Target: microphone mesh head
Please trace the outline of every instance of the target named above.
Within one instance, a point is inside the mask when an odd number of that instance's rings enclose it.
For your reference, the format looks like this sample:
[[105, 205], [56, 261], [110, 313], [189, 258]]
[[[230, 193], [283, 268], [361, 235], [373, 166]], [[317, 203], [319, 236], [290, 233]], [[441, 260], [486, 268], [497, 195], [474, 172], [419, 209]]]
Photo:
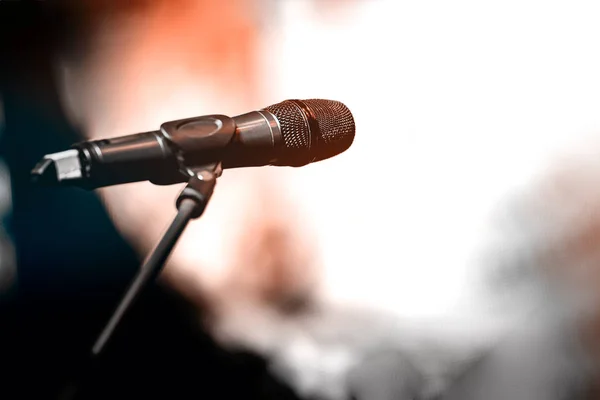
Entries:
[[308, 100], [287, 100], [264, 109], [270, 112], [278, 119], [281, 129], [284, 144], [283, 157], [277, 164], [292, 165], [304, 165], [311, 162], [327, 159], [341, 153], [350, 147], [353, 141], [355, 133], [355, 125], [353, 117], [350, 111], [345, 105], [338, 101], [315, 99]]
[[309, 150], [310, 132], [307, 117], [299, 106], [291, 101], [288, 100], [266, 107], [265, 110], [271, 112], [278, 120], [281, 128], [284, 145], [286, 149]]

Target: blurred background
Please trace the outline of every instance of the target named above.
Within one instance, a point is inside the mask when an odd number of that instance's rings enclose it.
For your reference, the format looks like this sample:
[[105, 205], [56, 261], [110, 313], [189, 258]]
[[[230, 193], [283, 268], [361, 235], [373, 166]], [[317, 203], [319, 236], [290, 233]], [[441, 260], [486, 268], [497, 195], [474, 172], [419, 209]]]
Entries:
[[163, 187], [144, 182], [97, 190], [39, 188], [29, 181], [29, 171], [43, 155], [65, 149], [73, 142], [155, 130], [165, 121], [207, 114], [237, 115], [288, 99], [322, 98], [342, 101], [353, 111], [358, 133], [351, 148], [339, 156], [301, 168], [252, 168], [224, 171], [205, 215], [188, 227], [158, 281], [125, 321], [103, 359], [86, 380], [79, 398], [216, 397], [336, 399], [538, 399], [595, 398], [598, 347], [600, 267], [599, 263], [600, 179], [600, 6], [593, 1], [557, 2], [529, 0], [496, 2], [365, 0], [140, 0], [124, 2], [17, 1], [0, 3], [0, 115], [1, 127], [0, 211], [4, 216], [0, 239], [0, 361], [5, 367], [0, 383], [3, 398], [57, 398], [62, 387], [82, 369], [87, 352], [141, 262], [174, 216], [179, 185]]

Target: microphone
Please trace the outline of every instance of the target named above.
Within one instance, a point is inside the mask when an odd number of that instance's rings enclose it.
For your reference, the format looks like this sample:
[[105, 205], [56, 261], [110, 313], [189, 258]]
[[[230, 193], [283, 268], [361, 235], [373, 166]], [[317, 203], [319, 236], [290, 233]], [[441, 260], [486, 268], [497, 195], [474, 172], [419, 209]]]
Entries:
[[287, 100], [262, 109], [233, 117], [221, 115], [210, 115], [162, 123], [159, 131], [152, 131], [114, 138], [76, 143], [68, 150], [44, 156], [31, 172], [33, 180], [42, 184], [76, 186], [89, 189], [147, 180], [160, 185], [166, 185], [185, 182], [190, 178], [185, 172], [196, 167], [218, 163], [224, 168], [254, 167], [268, 165], [297, 167], [330, 158], [347, 150], [354, 140], [355, 124], [350, 110], [341, 102], [329, 100], [311, 99], [307, 100]]

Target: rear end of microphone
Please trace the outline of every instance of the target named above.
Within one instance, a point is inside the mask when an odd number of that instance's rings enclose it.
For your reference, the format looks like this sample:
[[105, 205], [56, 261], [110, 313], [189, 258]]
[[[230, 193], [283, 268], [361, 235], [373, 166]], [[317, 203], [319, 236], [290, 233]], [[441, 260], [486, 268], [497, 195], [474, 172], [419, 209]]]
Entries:
[[108, 139], [98, 140], [79, 143], [72, 146], [79, 151], [85, 178], [90, 187], [101, 187], [149, 180], [156, 184], [164, 185], [183, 182], [182, 176], [179, 170], [176, 154], [159, 130]]
[[49, 185], [76, 186], [91, 190], [101, 187], [148, 180], [154, 183], [166, 185], [186, 181], [179, 171], [176, 155], [159, 130], [141, 133], [114, 138], [81, 142], [73, 145], [71, 149], [61, 152], [47, 155], [35, 166], [31, 173], [34, 180], [39, 183]]

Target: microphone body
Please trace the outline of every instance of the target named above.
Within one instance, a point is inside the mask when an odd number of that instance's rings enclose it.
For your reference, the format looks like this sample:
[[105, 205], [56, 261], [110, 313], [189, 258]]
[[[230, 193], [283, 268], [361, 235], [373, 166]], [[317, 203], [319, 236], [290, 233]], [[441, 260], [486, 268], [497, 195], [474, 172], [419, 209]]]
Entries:
[[342, 103], [328, 100], [288, 100], [260, 110], [233, 117], [221, 115], [211, 115], [168, 122], [161, 125], [160, 130], [141, 133], [114, 138], [81, 142], [62, 152], [46, 155], [32, 171], [34, 179], [44, 184], [78, 186], [90, 189], [107, 186], [147, 180], [160, 185], [168, 185], [187, 181], [190, 176], [183, 171], [206, 165], [220, 162], [223, 168], [255, 167], [269, 165], [298, 167], [334, 156], [346, 150], [353, 142], [355, 131], [354, 121], [351, 113]]

